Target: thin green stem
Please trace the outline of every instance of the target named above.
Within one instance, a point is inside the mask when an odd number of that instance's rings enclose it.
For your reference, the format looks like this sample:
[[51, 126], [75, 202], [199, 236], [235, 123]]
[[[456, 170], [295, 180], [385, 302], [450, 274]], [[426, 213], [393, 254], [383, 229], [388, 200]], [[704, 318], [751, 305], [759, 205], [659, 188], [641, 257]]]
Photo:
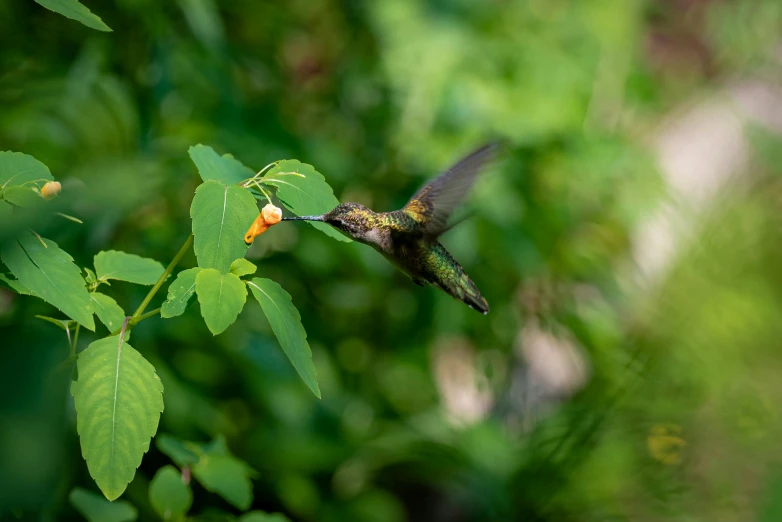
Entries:
[[72, 339], [69, 328], [67, 324], [65, 325], [65, 329], [68, 340], [69, 350], [69, 354], [67, 358], [56, 366], [54, 370], [52, 370], [51, 375], [53, 377], [65, 369], [70, 368], [76, 361], [76, 350], [80, 325], [77, 323], [74, 336]]
[[256, 179], [262, 176], [264, 172], [271, 168], [279, 163], [279, 161], [274, 161], [266, 166], [257, 173], [250, 179]]
[[38, 240], [44, 248], [48, 248], [48, 246], [40, 235], [35, 231], [31, 229], [29, 229], [31, 233], [35, 234], [34, 235]]
[[262, 174], [270, 168], [276, 165], [280, 161], [276, 161], [269, 164], [262, 169], [258, 172], [252, 177], [245, 180], [240, 183], [240, 186], [247, 188], [254, 183], [252, 182], [262, 176]]
[[161, 312], [161, 308], [158, 308], [154, 310], [143, 314], [139, 316], [132, 319], [130, 323], [131, 325], [135, 325], [145, 319], [153, 316]]
[[69, 357], [75, 357], [76, 350], [79, 336], [80, 328], [81, 325], [77, 323], [75, 330], [74, 336], [71, 344], [70, 347]]
[[261, 185], [256, 182], [256, 185], [261, 192], [266, 198], [269, 204], [273, 206], [273, 203], [269, 194], [265, 189], [263, 189]]
[[[130, 319], [125, 327], [132, 327], [136, 325], [140, 322], [148, 318], [160, 313], [162, 309], [158, 308], [134, 318], [129, 315]], [[121, 331], [121, 329], [118, 329], [110, 333], [110, 337], [119, 334]]]
[[79, 224], [83, 224], [83, 221], [82, 221], [75, 217], [60, 212], [56, 212], [56, 216], [57, 215], [66, 219], [74, 222]]
[[193, 243], [193, 235], [191, 233], [176, 255], [166, 269], [144, 299], [132, 316], [133, 319], [137, 319], [143, 314], [146, 307], [152, 299], [184, 255]]

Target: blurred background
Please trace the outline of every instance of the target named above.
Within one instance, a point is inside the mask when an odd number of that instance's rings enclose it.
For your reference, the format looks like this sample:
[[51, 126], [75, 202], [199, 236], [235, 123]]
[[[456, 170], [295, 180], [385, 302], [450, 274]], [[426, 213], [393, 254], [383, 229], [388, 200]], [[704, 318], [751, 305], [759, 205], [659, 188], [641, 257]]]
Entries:
[[[166, 388], [159, 432], [201, 442], [223, 433], [231, 450], [258, 470], [253, 507], [304, 521], [782, 521], [782, 125], [782, 3], [777, 0], [430, 0], [346, 1], [89, 0], [85, 4], [115, 31], [101, 34], [25, 0], [0, 2], [0, 149], [28, 153], [47, 164], [64, 189], [57, 203], [85, 224], [43, 216], [34, 227], [89, 267], [96, 252], [116, 248], [168, 263], [190, 231], [189, 204], [199, 179], [186, 148], [206, 143], [258, 170], [276, 159], [293, 158], [316, 165], [342, 201], [357, 201], [379, 211], [397, 209], [430, 177], [488, 138], [503, 137], [509, 145], [502, 163], [481, 179], [465, 208], [475, 215], [442, 238], [492, 305], [485, 317], [431, 288], [418, 288], [366, 245], [338, 243], [308, 226], [280, 224], [255, 241], [247, 256], [291, 294], [310, 338], [323, 398], [314, 398], [285, 359], [257, 303], [252, 303], [226, 333], [212, 338], [194, 306], [178, 319], [149, 319], [134, 329], [133, 345], [154, 364]], [[0, 518], [12, 520], [83, 520], [66, 499], [73, 486], [97, 490], [80, 455], [68, 374], [51, 374], [69, 350], [62, 331], [33, 317], [55, 312], [42, 301], [0, 290], [0, 397]], [[139, 520], [155, 520], [146, 489], [156, 470], [171, 461], [153, 445], [123, 497], [140, 508]], [[194, 484], [193, 514], [235, 510], [223, 499]], [[128, 311], [136, 307], [147, 289], [116, 281], [107, 291]], [[0, 223], [0, 242], [8, 239], [12, 226]], [[191, 252], [180, 267], [196, 265]], [[81, 350], [95, 338], [82, 334]]]

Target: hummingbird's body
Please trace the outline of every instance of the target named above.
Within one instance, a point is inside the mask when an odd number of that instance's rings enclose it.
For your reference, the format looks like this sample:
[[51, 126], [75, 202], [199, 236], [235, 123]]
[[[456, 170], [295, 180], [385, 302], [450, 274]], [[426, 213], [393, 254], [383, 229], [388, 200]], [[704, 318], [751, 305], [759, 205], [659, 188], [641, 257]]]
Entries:
[[351, 222], [345, 225], [352, 228], [349, 236], [353, 239], [373, 247], [417, 284], [423, 286], [428, 283], [440, 288], [455, 298], [484, 313], [488, 311], [488, 305], [480, 292], [461, 266], [435, 237], [427, 235], [413, 213], [405, 209], [390, 212], [378, 213], [354, 203], [349, 203], [340, 206], [352, 208], [343, 216]]
[[400, 210], [377, 213], [357, 203], [344, 203], [323, 215], [284, 219], [291, 220], [323, 221], [355, 240], [373, 247], [420, 286], [430, 283], [484, 314], [488, 312], [490, 306], [461, 266], [437, 239], [447, 228], [448, 218], [455, 207], [465, 196], [482, 166], [492, 155], [495, 146], [488, 145], [467, 156], [442, 175], [425, 186]]

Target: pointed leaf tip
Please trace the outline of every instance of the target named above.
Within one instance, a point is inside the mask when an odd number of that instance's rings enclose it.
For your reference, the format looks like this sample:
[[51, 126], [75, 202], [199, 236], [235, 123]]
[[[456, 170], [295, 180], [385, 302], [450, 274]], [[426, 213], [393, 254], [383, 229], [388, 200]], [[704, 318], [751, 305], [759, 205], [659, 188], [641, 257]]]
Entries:
[[112, 32], [112, 29], [103, 22], [102, 19], [93, 13], [85, 6], [76, 0], [34, 0], [40, 5], [61, 15], [79, 22], [86, 26], [99, 31], [108, 32]]
[[307, 334], [302, 324], [299, 312], [292, 302], [291, 296], [278, 284], [270, 279], [255, 278], [247, 283], [253, 294], [260, 304], [283, 350], [306, 385], [317, 397], [321, 398], [316, 371], [312, 358], [311, 350], [307, 341]]

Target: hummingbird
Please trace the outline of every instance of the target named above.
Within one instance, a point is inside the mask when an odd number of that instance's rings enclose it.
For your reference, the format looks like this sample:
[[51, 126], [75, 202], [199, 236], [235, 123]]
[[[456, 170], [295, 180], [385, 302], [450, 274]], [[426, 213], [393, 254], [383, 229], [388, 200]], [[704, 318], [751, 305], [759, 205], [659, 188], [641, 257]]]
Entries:
[[283, 218], [284, 221], [306, 220], [324, 222], [352, 239], [371, 246], [420, 286], [428, 284], [437, 287], [481, 313], [488, 314], [489, 304], [462, 267], [439, 241], [439, 237], [453, 226], [447, 225], [450, 215], [466, 196], [484, 165], [494, 156], [498, 145], [491, 143], [479, 148], [460, 160], [440, 175], [422, 187], [401, 209], [389, 212], [376, 212], [358, 203], [341, 203], [329, 212], [319, 215]]

